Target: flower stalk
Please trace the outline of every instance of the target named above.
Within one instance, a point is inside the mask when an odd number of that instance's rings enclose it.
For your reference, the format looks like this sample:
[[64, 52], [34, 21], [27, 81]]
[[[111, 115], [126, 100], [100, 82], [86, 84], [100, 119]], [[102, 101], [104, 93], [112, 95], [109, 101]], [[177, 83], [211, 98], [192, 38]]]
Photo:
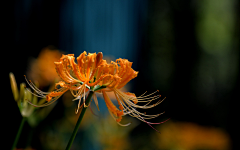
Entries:
[[24, 125], [27, 119], [26, 117], [23, 117], [20, 124], [18, 131], [13, 144], [11, 150], [14, 150], [15, 149], [17, 144], [22, 131]]
[[[66, 148], [66, 150], [70, 150], [71, 147], [76, 135], [81, 122], [86, 110], [88, 107], [83, 107], [80, 115], [74, 129], [70, 139]], [[88, 106], [92, 97], [94, 93], [94, 91], [90, 91], [85, 102], [86, 106]]]

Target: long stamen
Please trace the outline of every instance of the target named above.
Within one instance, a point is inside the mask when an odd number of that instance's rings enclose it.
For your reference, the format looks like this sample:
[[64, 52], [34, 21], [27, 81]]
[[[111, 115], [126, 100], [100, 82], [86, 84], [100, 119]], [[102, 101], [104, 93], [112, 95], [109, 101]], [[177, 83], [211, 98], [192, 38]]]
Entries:
[[92, 113], [94, 115], [98, 117], [100, 117], [98, 115], [94, 113], [91, 107], [92, 106], [89, 106], [90, 110]]
[[118, 94], [122, 96], [120, 97], [125, 97], [127, 99], [134, 101], [136, 101], [137, 98], [137, 101], [144, 102], [148, 102], [151, 101], [147, 99], [151, 99], [151, 100], [156, 98], [157, 97], [159, 96], [147, 97], [146, 98], [136, 97], [130, 96], [126, 94], [115, 88], [113, 90]]
[[[143, 94], [137, 98], [145, 98], [145, 97], [148, 97], [158, 92], [158, 91], [156, 91], [152, 93], [151, 94], [145, 95], [147, 93], [147, 91]], [[144, 95], [145, 95], [145, 96]]]
[[[89, 90], [87, 89], [86, 88], [86, 84], [81, 85], [79, 88], [75, 88], [78, 89], [76, 93], [77, 94], [74, 94], [72, 89], [70, 89], [71, 92], [74, 97], [75, 97], [77, 98], [73, 99], [73, 101], [78, 100], [79, 100], [78, 107], [75, 111], [76, 115], [79, 111], [79, 110], [83, 105], [80, 106], [81, 100], [81, 98], [85, 99], [84, 98], [86, 94], [86, 90]], [[84, 91], [83, 90], [85, 90], [85, 94]], [[85, 102], [85, 101], [86, 100], [82, 101]]]
[[[114, 89], [115, 92], [119, 95], [132, 106], [137, 108], [141, 108], [146, 109], [154, 107], [160, 104], [164, 99], [163, 100], [159, 100], [158, 102], [154, 104], [149, 106], [145, 105], [143, 106], [137, 105], [129, 100], [132, 100], [132, 97], [129, 96], [118, 90], [119, 89]], [[145, 101], [148, 102], [150, 101], [150, 102], [157, 99], [159, 97], [156, 96], [148, 98], [144, 98], [146, 99], [150, 99], [150, 100]], [[149, 98], [153, 98], [151, 99]]]
[[153, 127], [152, 126], [152, 125], [147, 122], [139, 115], [139, 117], [141, 117], [144, 121], [145, 122], [153, 129], [158, 132], [160, 133], [160, 131], [159, 131]]
[[[144, 113], [142, 113], [133, 108], [132, 106], [125, 101], [121, 100], [121, 104], [125, 107], [123, 108], [127, 108], [128, 110], [129, 111], [124, 113], [128, 114], [132, 113], [136, 114], [134, 113], [139, 114], [143, 116], [147, 116], [142, 118], [146, 119], [150, 119], [155, 118], [162, 114], [164, 113], [162, 113], [154, 115], [148, 115]], [[126, 106], [127, 103], [128, 106]], [[136, 117], [135, 114], [134, 117]]]
[[[155, 118], [162, 114], [164, 113], [162, 113], [154, 115], [148, 115], [144, 113], [142, 113], [138, 111], [134, 108], [132, 108], [136, 105], [132, 103], [127, 96], [124, 95], [120, 92], [116, 92], [115, 90], [116, 94], [116, 98], [119, 98], [120, 101], [122, 106], [124, 107], [124, 114], [128, 114], [133, 117], [135, 117], [144, 122], [146, 122], [145, 120], [146, 119], [150, 119]], [[154, 124], [156, 123], [147, 122], [148, 124]], [[150, 100], [146, 105], [147, 105], [153, 100]], [[146, 107], [144, 106], [138, 106], [144, 108]], [[155, 105], [150, 105], [153, 106]]]
[[138, 97], [141, 97], [147, 93], [147, 91], [145, 92], [141, 95]]
[[78, 103], [78, 107], [75, 111], [76, 115], [81, 107], [82, 109], [82, 104], [80, 108], [81, 99], [81, 95]]
[[169, 118], [164, 121], [156, 123], [148, 122], [146, 123], [153, 124], [161, 124], [166, 122], [172, 118]]
[[[80, 96], [77, 110], [75, 111], [76, 115], [79, 111], [79, 109], [82, 108], [82, 104], [80, 108], [81, 99], [82, 98], [81, 94], [83, 90], [85, 91], [85, 87], [83, 84], [81, 89], [80, 87], [79, 93], [80, 95], [78, 96]], [[83, 97], [85, 97], [85, 92], [84, 93]], [[84, 103], [85, 103], [85, 99], [84, 98]]]
[[65, 93], [68, 89], [66, 88], [63, 88], [59, 89], [54, 92], [59, 93], [60, 93], [60, 94], [56, 96], [48, 102], [44, 104], [40, 105], [38, 105], [31, 103], [32, 102], [28, 100], [28, 104], [29, 103], [34, 106], [37, 107], [44, 107], [49, 105], [53, 103], [61, 97], [61, 95]]
[[55, 102], [60, 96], [59, 96], [57, 97], [56, 97], [52, 100], [49, 102], [42, 105], [39, 105], [33, 104], [29, 99], [28, 102], [29, 103], [34, 106], [37, 107], [43, 107], [48, 106]]
[[[83, 99], [84, 107], [87, 107], [85, 103], [85, 89], [84, 87], [84, 92]], [[85, 84], [84, 85], [85, 87]]]
[[44, 92], [38, 89], [38, 87], [37, 87], [33, 84], [31, 80], [28, 81], [26, 77], [26, 75], [24, 75], [26, 81], [31, 88], [35, 91], [37, 92], [35, 93], [38, 93], [40, 95], [45, 95], [51, 93], [49, 92]]
[[93, 97], [94, 101], [98, 109], [99, 112], [99, 107], [97, 97], [95, 93], [94, 92]]
[[26, 88], [25, 89], [27, 90], [33, 95], [37, 97], [44, 98], [46, 98], [46, 96], [42, 95], [38, 95], [32, 92], [30, 89]]

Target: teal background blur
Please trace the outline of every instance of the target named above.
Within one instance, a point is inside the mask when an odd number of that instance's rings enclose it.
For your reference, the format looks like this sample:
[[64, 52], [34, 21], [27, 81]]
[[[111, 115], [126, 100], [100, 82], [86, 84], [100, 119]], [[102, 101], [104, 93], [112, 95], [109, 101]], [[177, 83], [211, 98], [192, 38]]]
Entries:
[[[161, 105], [151, 110], [152, 113], [167, 112], [153, 121], [159, 122], [170, 118], [174, 121], [192, 122], [204, 126], [211, 126], [223, 129], [230, 135], [231, 143], [231, 149], [239, 149], [237, 137], [237, 126], [238, 112], [237, 104], [239, 97], [240, 82], [239, 78], [240, 52], [239, 36], [240, 18], [240, 3], [236, 0], [137, 0], [101, 0], [97, 1], [91, 0], [55, 0], [51, 1], [43, 0], [16, 0], [8, 3], [4, 23], [5, 27], [2, 56], [7, 57], [8, 61], [3, 63], [3, 70], [6, 81], [4, 92], [8, 97], [4, 102], [4, 107], [9, 108], [3, 121], [10, 135], [5, 140], [11, 143], [17, 131], [21, 118], [12, 96], [8, 75], [9, 71], [14, 73], [18, 83], [25, 82], [23, 76], [27, 71], [30, 57], [36, 58], [42, 48], [52, 45], [66, 53], [73, 53], [77, 56], [84, 51], [91, 52], [103, 52], [103, 55], [113, 58], [126, 58], [133, 63], [133, 69], [139, 71], [138, 77], [131, 81], [130, 91], [140, 95], [146, 91], [152, 92], [158, 89], [163, 97], [168, 97]], [[131, 142], [131, 149], [140, 149], [147, 145], [149, 137], [156, 132], [146, 124], [138, 122], [135, 128], [129, 132], [128, 138]], [[60, 112], [64, 109], [63, 103], [59, 102], [45, 121], [34, 135], [35, 137], [32, 141], [32, 147], [36, 149], [44, 149], [38, 138], [41, 131], [52, 121], [60, 119], [64, 115]], [[25, 140], [21, 137], [18, 147], [24, 147]], [[102, 149], [98, 142], [93, 149]], [[86, 139], [79, 134], [78, 140]], [[24, 131], [28, 132], [27, 124]], [[91, 140], [86, 140], [92, 144]], [[53, 124], [51, 128], [55, 128]]]

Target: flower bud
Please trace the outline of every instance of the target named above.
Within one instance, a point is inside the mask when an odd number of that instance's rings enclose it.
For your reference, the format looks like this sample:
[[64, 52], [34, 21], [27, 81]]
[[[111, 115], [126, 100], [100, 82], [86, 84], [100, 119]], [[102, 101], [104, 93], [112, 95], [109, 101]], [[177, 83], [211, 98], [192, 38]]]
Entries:
[[11, 72], [9, 74], [11, 87], [13, 95], [13, 96], [16, 102], [19, 98], [19, 95], [17, 86], [14, 74]]

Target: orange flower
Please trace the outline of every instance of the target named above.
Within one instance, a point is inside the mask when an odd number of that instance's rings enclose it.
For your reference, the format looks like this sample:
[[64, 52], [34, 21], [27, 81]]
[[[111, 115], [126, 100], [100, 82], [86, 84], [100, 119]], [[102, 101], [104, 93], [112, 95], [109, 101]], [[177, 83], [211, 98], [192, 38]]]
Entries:
[[[80, 107], [81, 97], [82, 95], [85, 102], [85, 96], [87, 91], [92, 87], [92, 88], [98, 85], [99, 82], [102, 82], [102, 84], [110, 84], [107, 81], [110, 80], [111, 78], [111, 81], [120, 80], [120, 78], [116, 76], [114, 78], [113, 75], [107, 74], [104, 72], [108, 66], [108, 65], [105, 60], [102, 59], [103, 56], [101, 52], [96, 55], [96, 53], [86, 55], [86, 52], [83, 52], [77, 59], [78, 64], [75, 63], [75, 58], [73, 54], [66, 55], [62, 55], [59, 62], [55, 62], [56, 73], [57, 72], [59, 76], [63, 81], [58, 82], [55, 86], [56, 90], [52, 92], [48, 93], [40, 91], [32, 82], [27, 80], [28, 84], [36, 91], [39, 97], [46, 98], [47, 103], [37, 107], [41, 107], [49, 105], [56, 101], [59, 97], [67, 91], [70, 90], [73, 96], [79, 99], [79, 105]], [[108, 80], [106, 81], [103, 79], [105, 79], [108, 78]], [[84, 105], [86, 108], [85, 104], [84, 102]]]
[[[162, 114], [150, 115], [137, 111], [137, 108], [146, 109], [151, 108], [161, 103], [164, 100], [160, 100], [156, 103], [151, 105], [149, 104], [153, 101], [159, 99], [159, 95], [155, 96], [151, 96], [157, 92], [147, 95], [144, 94], [139, 97], [136, 97], [135, 94], [129, 92], [125, 93], [120, 91], [120, 88], [124, 87], [128, 82], [137, 76], [138, 72], [132, 69], [132, 63], [125, 59], [118, 58], [115, 63], [112, 61], [109, 65], [103, 58], [102, 53], [91, 53], [87, 54], [85, 51], [77, 57], [77, 63], [75, 62], [75, 58], [73, 54], [66, 55], [62, 55], [59, 62], [55, 62], [56, 71], [62, 80], [55, 85], [56, 90], [52, 92], [48, 93], [40, 91], [32, 82], [27, 81], [30, 86], [37, 92], [37, 96], [41, 97], [46, 98], [47, 103], [36, 107], [46, 106], [54, 102], [63, 94], [67, 91], [70, 90], [75, 99], [79, 100], [78, 108], [76, 114], [81, 106], [87, 107], [85, 104], [85, 95], [89, 90], [100, 93], [102, 94], [105, 101], [108, 109], [111, 115], [119, 124], [123, 116], [128, 114], [141, 120], [149, 124], [153, 124], [144, 120], [154, 118]], [[114, 105], [108, 96], [106, 92], [114, 92], [119, 105], [119, 109]], [[98, 101], [96, 96], [94, 93], [93, 98], [95, 103], [99, 109], [98, 105]], [[83, 103], [80, 107], [81, 100], [83, 96]], [[137, 105], [137, 103], [146, 103], [143, 105]]]

